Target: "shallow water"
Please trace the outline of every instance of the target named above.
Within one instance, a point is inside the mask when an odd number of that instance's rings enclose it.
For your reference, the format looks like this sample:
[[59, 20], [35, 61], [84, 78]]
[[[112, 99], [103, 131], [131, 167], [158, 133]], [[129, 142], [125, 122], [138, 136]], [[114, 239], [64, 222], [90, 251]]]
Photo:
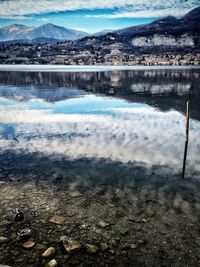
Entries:
[[[200, 162], [199, 158], [200, 146], [200, 92], [199, 88], [200, 74], [199, 69], [179, 70], [161, 70], [130, 70], [103, 72], [75, 72], [0, 72], [0, 202], [1, 208], [0, 235], [9, 238], [0, 248], [0, 263], [16, 266], [44, 266], [48, 260], [41, 257], [42, 249], [54, 246], [56, 250], [55, 258], [60, 266], [113, 266], [140, 266], [200, 266], [199, 259], [200, 243], [199, 234], [200, 200], [199, 194], [200, 184]], [[190, 137], [185, 180], [180, 179], [181, 174], [185, 135], [185, 110], [188, 99], [191, 104]], [[73, 254], [64, 253], [58, 241], [63, 234], [81, 242], [81, 249]], [[24, 240], [19, 240], [15, 233], [26, 225], [33, 230], [32, 237], [36, 244], [34, 248], [27, 250], [22, 247]], [[21, 208], [25, 214], [25, 221], [18, 223], [13, 221], [12, 208]], [[94, 244], [100, 249], [94, 254], [87, 253], [85, 243]], [[49, 221], [53, 215], [61, 215], [65, 221], [58, 225]], [[102, 228], [97, 225], [102, 219], [109, 223], [108, 227]], [[107, 244], [107, 250], [101, 249], [101, 243]]]

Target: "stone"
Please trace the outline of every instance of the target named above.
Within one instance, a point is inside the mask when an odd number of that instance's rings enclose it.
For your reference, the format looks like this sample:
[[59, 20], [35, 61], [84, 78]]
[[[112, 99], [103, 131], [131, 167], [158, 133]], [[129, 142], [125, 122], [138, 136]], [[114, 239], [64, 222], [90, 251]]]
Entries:
[[8, 241], [8, 238], [3, 236], [0, 236], [0, 244], [5, 243]]
[[141, 245], [145, 244], [145, 240], [140, 240], [142, 239], [138, 240], [137, 239], [137, 244]]
[[10, 253], [15, 256], [16, 256], [20, 255], [20, 251], [18, 250], [13, 250], [15, 249], [11, 250], [10, 249]]
[[81, 244], [77, 241], [70, 238], [66, 236], [62, 236], [60, 239], [60, 241], [63, 245], [63, 246], [68, 253], [71, 252], [73, 252], [81, 248]]
[[46, 245], [42, 244], [37, 244], [35, 248], [38, 250], [45, 250], [46, 249]]
[[64, 223], [64, 217], [62, 216], [56, 215], [52, 217], [51, 217], [49, 221], [56, 224], [60, 224], [59, 225]]
[[104, 228], [110, 225], [108, 224], [110, 223], [105, 222], [104, 220], [100, 220], [97, 225], [102, 228]]
[[111, 247], [112, 248], [117, 246], [117, 244], [116, 240], [112, 239], [109, 241], [109, 247]]
[[133, 215], [129, 215], [128, 218], [129, 221], [136, 223], [146, 223], [147, 222], [146, 219], [142, 218], [142, 219], [137, 217]]
[[107, 243], [102, 242], [101, 244], [100, 242], [100, 247], [102, 251], [104, 251], [108, 249], [108, 247]]
[[129, 244], [129, 247], [132, 249], [136, 249], [138, 247], [134, 244]]
[[114, 249], [110, 249], [109, 251], [112, 255], [113, 253], [114, 255], [115, 251]]
[[51, 261], [47, 263], [46, 267], [56, 267], [58, 265], [56, 260], [54, 259], [51, 260]]
[[55, 248], [53, 247], [48, 247], [50, 248], [46, 249], [42, 255], [42, 257], [48, 257], [53, 255], [54, 253], [55, 255]]
[[88, 253], [90, 254], [94, 254], [98, 251], [98, 247], [96, 245], [90, 244], [86, 244], [85, 246]]
[[120, 229], [120, 233], [122, 236], [126, 236], [129, 232], [130, 231], [126, 228], [122, 228], [124, 229]]
[[73, 241], [67, 244], [63, 244], [64, 247], [67, 252], [70, 252], [80, 249], [81, 245], [80, 243], [76, 241]]
[[34, 241], [30, 239], [31, 240], [29, 240], [23, 244], [23, 247], [28, 249], [34, 247], [35, 246], [35, 242]]
[[12, 233], [10, 236], [10, 239], [14, 240], [18, 238], [16, 237], [18, 237], [16, 233]]
[[82, 195], [79, 191], [72, 191], [74, 192], [69, 192], [69, 195], [72, 197], [78, 197]]

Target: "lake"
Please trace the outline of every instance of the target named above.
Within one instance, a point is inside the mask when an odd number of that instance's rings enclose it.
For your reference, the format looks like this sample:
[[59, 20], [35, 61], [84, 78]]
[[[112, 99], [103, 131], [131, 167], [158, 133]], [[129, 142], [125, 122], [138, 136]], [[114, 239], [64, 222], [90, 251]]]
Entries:
[[[12, 266], [43, 266], [50, 260], [41, 256], [46, 248], [53, 246], [56, 252], [50, 258], [55, 258], [60, 266], [200, 266], [199, 254], [200, 250], [199, 225], [200, 219], [200, 100], [200, 68], [138, 68], [77, 69], [38, 69], [24, 66], [20, 71], [12, 67], [0, 71], [0, 244], [0, 263]], [[189, 143], [185, 179], [181, 179], [182, 166], [185, 140], [186, 101], [190, 101], [190, 116]], [[66, 236], [79, 243], [81, 247], [67, 253], [59, 240], [61, 236]], [[13, 220], [13, 211], [16, 207], [24, 212], [24, 220], [19, 222]], [[21, 239], [17, 233], [25, 227], [31, 228], [31, 235]], [[28, 249], [25, 244], [30, 239], [34, 244]]]

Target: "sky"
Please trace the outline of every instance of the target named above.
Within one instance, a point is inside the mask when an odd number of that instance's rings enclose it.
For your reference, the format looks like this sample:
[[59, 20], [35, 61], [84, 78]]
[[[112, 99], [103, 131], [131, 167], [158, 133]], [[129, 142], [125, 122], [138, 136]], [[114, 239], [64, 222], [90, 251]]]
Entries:
[[171, 15], [177, 17], [181, 17], [194, 8], [200, 6], [200, 0], [130, 0], [0, 0], [0, 27], [12, 24], [22, 24], [30, 26], [39, 26], [47, 23], [51, 23], [62, 26], [91, 33], [97, 32], [103, 30], [113, 30], [135, 25], [148, 23], [162, 17]]

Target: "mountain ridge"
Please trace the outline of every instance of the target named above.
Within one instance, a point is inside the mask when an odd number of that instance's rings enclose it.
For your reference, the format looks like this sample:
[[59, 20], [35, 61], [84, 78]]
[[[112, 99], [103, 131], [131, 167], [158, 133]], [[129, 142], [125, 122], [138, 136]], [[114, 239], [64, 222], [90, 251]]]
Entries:
[[51, 38], [61, 40], [75, 40], [81, 38], [82, 38], [88, 35], [88, 33], [72, 29], [67, 28], [50, 23], [48, 23], [37, 27], [33, 26], [28, 26], [21, 24], [13, 24], [6, 26], [0, 28], [0, 41], [8, 41], [24, 39], [30, 40], [43, 37], [44, 38]]

